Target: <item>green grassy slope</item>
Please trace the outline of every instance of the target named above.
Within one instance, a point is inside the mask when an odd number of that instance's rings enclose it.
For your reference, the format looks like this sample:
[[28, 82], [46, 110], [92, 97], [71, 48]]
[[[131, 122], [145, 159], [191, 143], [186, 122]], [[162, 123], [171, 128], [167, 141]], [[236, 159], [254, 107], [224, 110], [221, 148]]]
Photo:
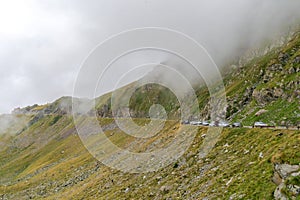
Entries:
[[[252, 199], [257, 198], [271, 199], [276, 186], [272, 181], [274, 163], [285, 163], [296, 164], [300, 163], [300, 131], [252, 129], [241, 128], [237, 129], [224, 129], [214, 149], [203, 159], [198, 158], [199, 148], [202, 143], [206, 128], [199, 128], [196, 138], [187, 152], [177, 161], [157, 172], [138, 174], [123, 173], [109, 168], [100, 163], [89, 154], [82, 144], [67, 116], [63, 116], [55, 125], [40, 125], [46, 124], [46, 120], [32, 127], [30, 131], [23, 133], [29, 135], [33, 132], [39, 132], [43, 134], [45, 130], [56, 133], [48, 136], [48, 144], [42, 145], [36, 142], [17, 148], [0, 150], [0, 173], [1, 177], [0, 192], [3, 199], [27, 199], [31, 198], [62, 199], [149, 199], [165, 199], [169, 197], [173, 199], [200, 199], [205, 197], [227, 199], [234, 194]], [[149, 148], [153, 150], [151, 146], [155, 141], [159, 141], [162, 145], [173, 139], [171, 131], [179, 128], [180, 124], [170, 121], [165, 129], [153, 140], [146, 142], [137, 142], [129, 138], [120, 140], [120, 130], [114, 129], [107, 132], [108, 137], [114, 142], [122, 147], [131, 146], [133, 151]], [[70, 124], [63, 128], [58, 128], [66, 124]], [[258, 157], [262, 151], [263, 158]], [[107, 119], [106, 124], [113, 122]], [[145, 123], [142, 118], [140, 123]]]

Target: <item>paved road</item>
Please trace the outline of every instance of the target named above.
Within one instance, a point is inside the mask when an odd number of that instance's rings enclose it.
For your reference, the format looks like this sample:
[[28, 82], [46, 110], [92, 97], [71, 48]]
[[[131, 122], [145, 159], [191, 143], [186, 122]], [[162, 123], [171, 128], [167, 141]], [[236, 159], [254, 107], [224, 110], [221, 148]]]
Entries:
[[[259, 127], [247, 126], [243, 126], [243, 128], [247, 128], [251, 129], [254, 128], [263, 129], [267, 129], [282, 130], [300, 130], [296, 127], [289, 127], [287, 128], [283, 126], [269, 127]], [[198, 126], [204, 127], [208, 127], [210, 126], [199, 125], [195, 125], [187, 124], [185, 125]], [[236, 128], [234, 127], [223, 127], [226, 128]]]
[[[261, 128], [270, 129], [274, 129], [277, 130], [275, 129], [284, 130], [300, 130], [296, 127], [291, 127], [287, 128], [283, 126], [276, 126], [274, 127], [263, 127]], [[246, 128], [254, 128], [251, 126], [243, 126]], [[255, 128], [259, 128], [261, 127], [257, 127]]]

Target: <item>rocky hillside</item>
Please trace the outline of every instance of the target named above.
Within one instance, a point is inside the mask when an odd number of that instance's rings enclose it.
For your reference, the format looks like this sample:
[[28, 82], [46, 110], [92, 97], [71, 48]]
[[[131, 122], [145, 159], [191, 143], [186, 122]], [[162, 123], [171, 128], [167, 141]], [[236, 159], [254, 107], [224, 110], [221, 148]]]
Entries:
[[[206, 135], [207, 128], [199, 128], [191, 146], [179, 160], [156, 172], [137, 174], [124, 173], [107, 167], [92, 157], [82, 144], [77, 134], [71, 117], [65, 115], [58, 118], [49, 115], [42, 118], [22, 132], [11, 139], [6, 148], [0, 150], [0, 199], [150, 199], [271, 199], [275, 196], [294, 198], [299, 194], [300, 132], [288, 130], [272, 130], [239, 128], [233, 129], [229, 128], [224, 130], [214, 149], [204, 158], [199, 158], [199, 149]], [[109, 139], [122, 148], [137, 152], [148, 150], [152, 151], [158, 147], [163, 147], [174, 139], [175, 131], [182, 125], [173, 121], [168, 122], [163, 130], [152, 140], [140, 139], [133, 139], [125, 135], [115, 126], [112, 119], [102, 119], [102, 123], [106, 125], [105, 133]], [[137, 123], [145, 124], [145, 120], [141, 119]]]
[[[204, 140], [207, 136], [207, 127], [198, 127], [196, 136], [192, 144], [182, 157], [168, 166], [156, 172], [137, 174], [124, 173], [107, 167], [92, 157], [83, 145], [77, 134], [71, 114], [71, 97], [63, 97], [54, 102], [44, 105], [36, 105], [15, 109], [11, 115], [0, 115], [0, 199], [139, 199], [292, 199], [299, 198], [300, 192], [299, 170], [300, 158], [300, 132], [296, 130], [234, 128], [225, 128], [215, 146], [204, 159], [200, 155], [200, 148]], [[274, 49], [263, 56], [257, 57], [243, 65], [239, 67], [232, 67], [228, 72], [223, 74], [228, 104], [226, 118], [231, 121], [240, 121], [245, 125], [252, 125], [254, 121], [262, 121], [279, 125], [295, 125], [299, 123], [300, 113], [300, 90], [299, 86], [300, 66], [300, 33], [295, 33], [291, 40], [279, 48]], [[131, 137], [120, 130], [112, 118], [112, 113], [109, 93], [96, 100], [96, 111], [100, 124], [104, 126], [105, 135], [119, 147], [138, 153], [164, 147], [174, 139], [176, 131], [187, 128], [187, 133], [190, 125], [179, 124], [180, 107], [176, 97], [166, 88], [152, 83], [136, 90], [130, 101], [130, 114], [138, 124], [148, 124], [149, 118], [148, 110], [152, 104], [158, 103], [164, 106], [167, 112], [168, 119], [162, 131], [154, 137], [149, 139], [139, 139]], [[202, 119], [209, 119], [210, 100], [207, 88], [202, 86], [195, 86]], [[120, 89], [125, 93], [132, 85]], [[87, 123], [83, 118], [82, 124]]]
[[295, 125], [299, 122], [300, 114], [300, 33], [296, 32], [292, 40], [282, 47], [275, 49], [267, 54], [266, 56], [260, 57], [253, 60], [245, 66], [241, 68], [234, 68], [232, 73], [225, 77], [225, 82], [227, 93], [228, 107], [228, 111], [227, 115], [229, 119], [239, 120], [249, 125], [255, 121], [260, 120], [279, 125]]
[[[256, 121], [263, 121], [270, 124], [286, 126], [295, 126], [299, 123], [300, 111], [300, 32], [295, 32], [292, 36], [290, 41], [281, 46], [268, 51], [265, 55], [261, 56], [255, 57], [250, 61], [243, 65], [239, 64], [233, 65], [223, 73], [224, 82], [227, 100], [226, 117], [229, 121], [239, 121], [246, 125], [251, 125]], [[168, 89], [161, 86], [148, 84], [136, 90], [130, 102], [131, 117], [148, 117], [148, 111], [150, 106], [154, 103], [160, 103], [164, 105], [170, 117], [178, 118], [180, 113], [180, 107], [176, 98]], [[198, 98], [201, 115], [202, 120], [208, 120], [210, 116], [211, 103], [209, 99], [209, 92], [205, 86], [196, 86], [195, 88]], [[99, 101], [97, 107], [99, 116], [104, 117], [111, 117], [111, 108], [109, 95]], [[126, 92], [126, 87], [122, 89]]]

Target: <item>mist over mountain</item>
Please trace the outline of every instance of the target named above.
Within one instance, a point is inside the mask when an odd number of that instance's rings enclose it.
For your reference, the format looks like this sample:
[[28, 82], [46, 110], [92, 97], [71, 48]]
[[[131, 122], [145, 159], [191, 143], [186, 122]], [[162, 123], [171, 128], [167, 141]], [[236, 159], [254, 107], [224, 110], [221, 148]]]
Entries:
[[[261, 1], [257, 0], [241, 1], [234, 0], [224, 1], [164, 1], [92, 1], [88, 2], [74, 1], [70, 4], [66, 1], [41, 2], [32, 0], [26, 3], [18, 1], [1, 1], [0, 40], [1, 45], [0, 54], [0, 94], [1, 98], [0, 107], [0, 113], [7, 113], [16, 107], [23, 107], [31, 104], [51, 102], [62, 96], [71, 96], [76, 76], [81, 64], [91, 50], [98, 44], [112, 35], [125, 30], [142, 27], [164, 27], [176, 30], [191, 36], [206, 48], [219, 67], [223, 67], [231, 63], [235, 59], [242, 55], [249, 49], [265, 44], [274, 43], [269, 41], [290, 32], [289, 28], [298, 23], [299, 15], [299, 1], [275, 1], [269, 0]], [[146, 62], [151, 55], [144, 54], [123, 62], [134, 63], [137, 58], [142, 62]], [[152, 55], [158, 63], [167, 61], [173, 64], [175, 60], [166, 58], [162, 55]], [[99, 95], [112, 90], [113, 84], [104, 87]], [[131, 80], [137, 80], [137, 76]]]
[[300, 1], [248, 0], [193, 0], [189, 1], [173, 0], [128, 0], [74, 1], [62, 0], [44, 1], [30, 0], [26, 1], [12, 0], [0, 2], [0, 200], [23, 199], [176, 199], [231, 199], [253, 199], [298, 200], [300, 195]]

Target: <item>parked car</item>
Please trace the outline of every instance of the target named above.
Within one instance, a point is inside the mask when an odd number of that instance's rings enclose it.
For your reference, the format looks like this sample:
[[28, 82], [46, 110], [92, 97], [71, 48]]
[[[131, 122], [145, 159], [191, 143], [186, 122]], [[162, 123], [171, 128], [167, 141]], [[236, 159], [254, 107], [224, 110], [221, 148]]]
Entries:
[[191, 121], [190, 124], [193, 125], [201, 125], [203, 123], [199, 121]]
[[218, 123], [218, 126], [223, 127], [229, 127], [230, 126], [228, 122], [222, 121]]
[[187, 120], [183, 121], [182, 120], [181, 124], [187, 124], [191, 123]]
[[218, 125], [215, 123], [217, 122], [213, 121], [209, 123], [209, 126], [213, 127]]
[[209, 124], [209, 122], [207, 121], [203, 121], [202, 124], [204, 126], [208, 126]]
[[258, 121], [260, 122], [255, 122], [253, 126], [254, 127], [258, 127], [262, 128], [265, 127], [269, 127], [269, 125], [263, 122]]
[[242, 124], [239, 122], [234, 122], [233, 124], [232, 122], [232, 127], [242, 127]]

